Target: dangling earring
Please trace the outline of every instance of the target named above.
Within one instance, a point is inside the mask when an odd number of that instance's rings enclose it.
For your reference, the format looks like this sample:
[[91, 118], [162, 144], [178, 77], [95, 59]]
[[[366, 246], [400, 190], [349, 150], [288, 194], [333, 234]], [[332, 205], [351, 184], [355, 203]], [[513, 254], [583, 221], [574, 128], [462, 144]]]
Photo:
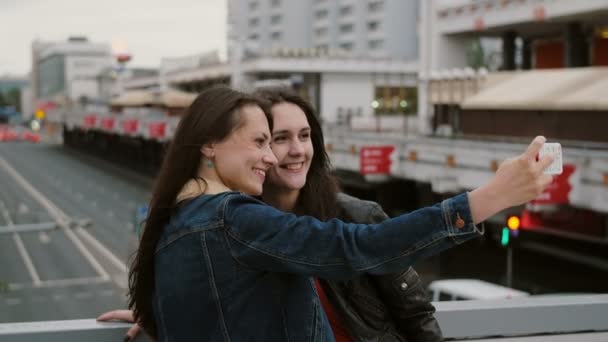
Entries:
[[207, 160], [206, 163], [207, 167], [210, 169], [214, 168], [214, 166], [213, 161], [209, 160]]

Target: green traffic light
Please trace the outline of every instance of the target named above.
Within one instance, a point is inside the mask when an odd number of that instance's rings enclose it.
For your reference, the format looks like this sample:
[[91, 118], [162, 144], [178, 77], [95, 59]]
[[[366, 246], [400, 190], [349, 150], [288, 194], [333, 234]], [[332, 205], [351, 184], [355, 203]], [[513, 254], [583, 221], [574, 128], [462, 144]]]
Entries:
[[508, 245], [509, 243], [510, 236], [509, 235], [509, 228], [505, 227], [503, 227], [501, 240], [501, 244], [503, 247]]

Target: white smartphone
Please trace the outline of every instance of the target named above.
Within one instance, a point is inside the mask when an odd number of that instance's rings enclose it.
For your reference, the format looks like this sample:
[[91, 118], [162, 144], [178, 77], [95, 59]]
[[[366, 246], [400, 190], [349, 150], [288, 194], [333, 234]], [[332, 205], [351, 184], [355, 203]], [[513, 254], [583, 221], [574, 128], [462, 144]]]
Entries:
[[561, 143], [544, 143], [539, 153], [539, 159], [548, 154], [554, 156], [554, 160], [544, 171], [545, 174], [556, 175], [563, 173], [562, 152]]

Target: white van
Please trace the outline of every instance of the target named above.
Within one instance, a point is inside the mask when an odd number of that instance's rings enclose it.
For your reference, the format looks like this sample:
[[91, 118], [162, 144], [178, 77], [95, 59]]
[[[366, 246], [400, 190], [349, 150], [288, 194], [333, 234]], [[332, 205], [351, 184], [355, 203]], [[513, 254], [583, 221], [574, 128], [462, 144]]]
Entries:
[[529, 293], [511, 288], [491, 283], [476, 279], [448, 279], [430, 282], [429, 289], [432, 294], [432, 301], [474, 300], [477, 299], [506, 299], [529, 296]]

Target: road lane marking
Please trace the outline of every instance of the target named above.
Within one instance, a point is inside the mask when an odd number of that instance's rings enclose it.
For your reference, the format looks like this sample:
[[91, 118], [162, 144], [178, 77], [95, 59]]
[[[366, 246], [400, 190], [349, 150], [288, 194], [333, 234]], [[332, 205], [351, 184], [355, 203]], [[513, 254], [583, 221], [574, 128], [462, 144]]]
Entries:
[[88, 291], [83, 291], [85, 292], [78, 292], [74, 294], [74, 297], [77, 299], [83, 299], [90, 298], [94, 295], [92, 293]]
[[99, 291], [98, 295], [101, 296], [105, 297], [109, 297], [114, 295], [114, 290], [110, 289], [105, 290]]
[[29, 273], [35, 287], [39, 287], [41, 283], [40, 277], [36, 270], [34, 265], [23, 243], [23, 242], [18, 233], [13, 233], [12, 235], [20, 255], [22, 258]]
[[[110, 281], [101, 277], [85, 277], [83, 278], [72, 278], [52, 280], [41, 281], [41, 284], [36, 288], [61, 288], [73, 286], [87, 285], [108, 283]], [[28, 283], [8, 283], [9, 290], [17, 290], [33, 288], [34, 286]]]
[[21, 303], [21, 299], [19, 298], [9, 298], [5, 300], [6, 304], [10, 306], [17, 305]]
[[[20, 255], [33, 282], [35, 287], [39, 286], [41, 282], [39, 275], [35, 267], [29, 254], [26, 249], [22, 240], [19, 234], [13, 231], [12, 237], [16, 245], [18, 251]], [[0, 201], [0, 210], [4, 218], [8, 225], [9, 229], [13, 227], [14, 224], [12, 220], [4, 202]]]
[[86, 248], [69, 226], [69, 219], [66, 214], [35, 188], [1, 157], [0, 158], [0, 164], [9, 174], [11, 176], [41, 205], [45, 208], [58, 224], [60, 228], [72, 242], [80, 252], [103, 279], [109, 280], [110, 276], [101, 265]]
[[39, 240], [42, 244], [46, 244], [50, 243], [51, 239], [49, 235], [45, 232], [40, 232], [38, 235]]
[[94, 237], [86, 230], [81, 227], [78, 227], [74, 229], [81, 237], [96, 248], [100, 254], [101, 254], [106, 258], [116, 267], [122, 272], [127, 273], [128, 269], [125, 263]]

